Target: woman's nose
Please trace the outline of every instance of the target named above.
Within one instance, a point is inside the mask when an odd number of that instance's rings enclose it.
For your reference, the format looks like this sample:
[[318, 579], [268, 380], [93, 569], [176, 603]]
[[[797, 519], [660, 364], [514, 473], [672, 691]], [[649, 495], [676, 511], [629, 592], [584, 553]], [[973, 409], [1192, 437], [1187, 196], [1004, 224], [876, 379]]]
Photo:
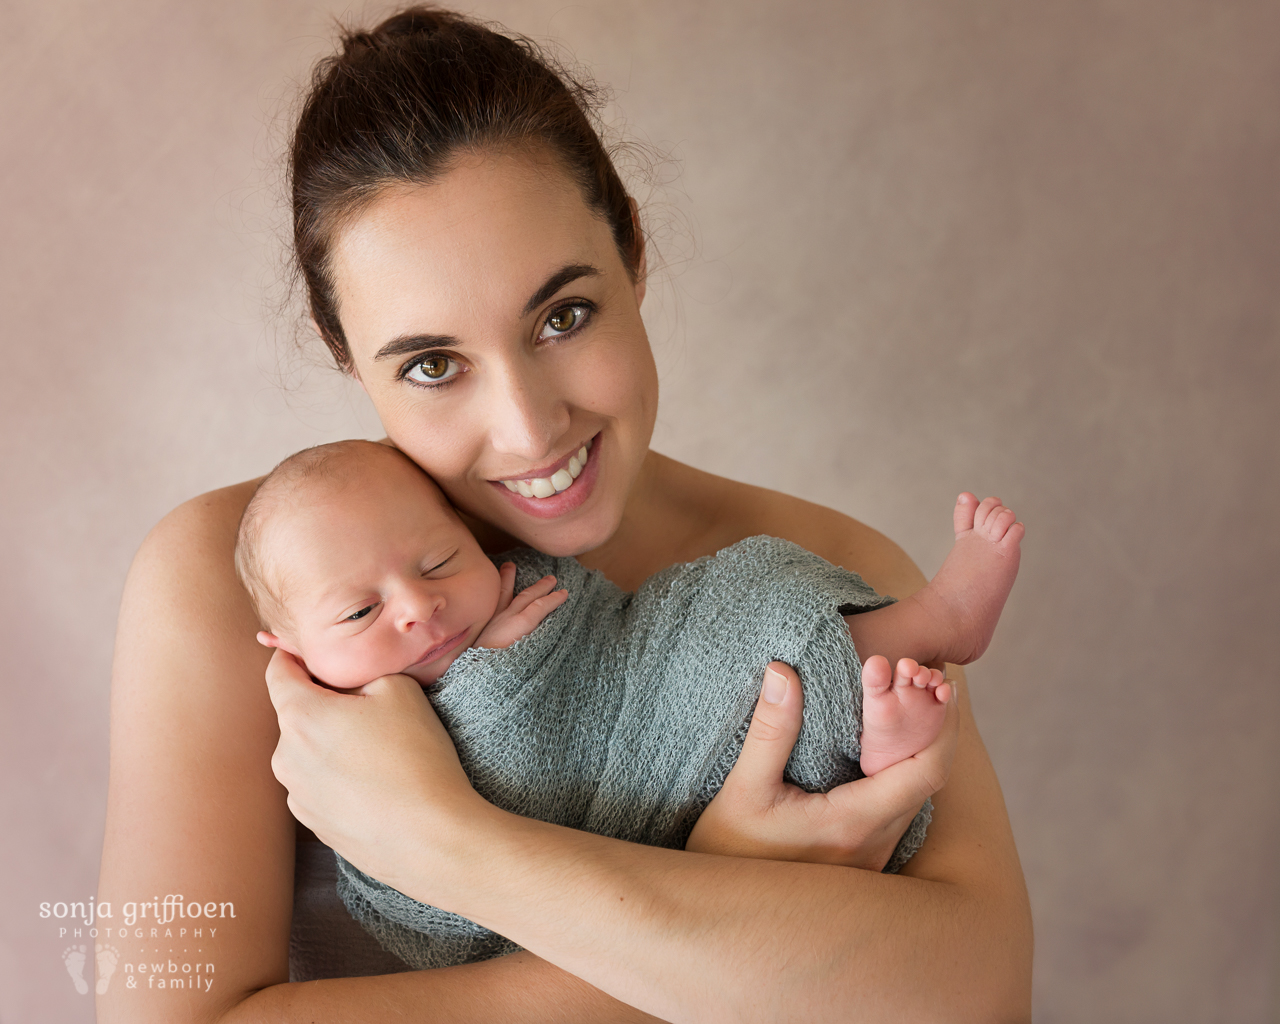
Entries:
[[553, 381], [545, 379], [530, 366], [508, 364], [490, 375], [486, 406], [491, 445], [498, 452], [534, 462], [546, 457], [569, 428], [570, 418], [568, 407]]

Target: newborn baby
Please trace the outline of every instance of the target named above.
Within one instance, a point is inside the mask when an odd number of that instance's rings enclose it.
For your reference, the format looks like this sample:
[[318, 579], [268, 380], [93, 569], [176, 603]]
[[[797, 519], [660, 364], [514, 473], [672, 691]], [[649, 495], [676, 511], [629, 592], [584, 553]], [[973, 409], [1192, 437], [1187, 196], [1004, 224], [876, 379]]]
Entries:
[[[876, 772], [927, 747], [942, 727], [950, 686], [923, 662], [968, 663], [984, 651], [1016, 574], [1023, 527], [997, 502], [962, 495], [955, 509], [956, 545], [932, 583], [900, 603], [878, 596], [858, 577], [784, 540], [752, 537], [709, 557], [662, 571], [629, 595], [574, 560], [521, 550], [499, 565], [487, 557], [434, 483], [397, 449], [363, 440], [310, 448], [284, 461], [263, 481], [242, 518], [235, 563], [266, 627], [259, 641], [297, 656], [316, 679], [334, 688], [355, 688], [382, 676], [403, 672], [425, 686], [478, 793], [507, 811], [632, 841], [679, 848], [736, 761], [768, 661], [783, 660], [798, 669], [805, 689], [804, 726], [786, 771], [787, 780], [815, 792]], [[475, 961], [515, 950], [514, 944], [457, 915], [415, 902], [339, 859], [339, 891], [352, 914], [388, 949], [418, 969]], [[926, 803], [885, 870], [897, 870], [921, 844], [930, 809]]]

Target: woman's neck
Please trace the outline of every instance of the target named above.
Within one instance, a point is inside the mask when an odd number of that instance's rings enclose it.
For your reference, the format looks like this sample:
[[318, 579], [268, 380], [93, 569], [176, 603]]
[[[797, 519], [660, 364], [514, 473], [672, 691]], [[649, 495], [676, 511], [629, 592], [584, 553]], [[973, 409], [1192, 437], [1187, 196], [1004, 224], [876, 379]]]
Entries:
[[618, 528], [604, 544], [578, 557], [585, 567], [602, 571], [610, 580], [627, 590], [634, 590], [648, 577], [672, 564], [691, 560], [714, 551], [705, 549], [716, 519], [712, 495], [717, 478], [650, 450], [629, 496]]

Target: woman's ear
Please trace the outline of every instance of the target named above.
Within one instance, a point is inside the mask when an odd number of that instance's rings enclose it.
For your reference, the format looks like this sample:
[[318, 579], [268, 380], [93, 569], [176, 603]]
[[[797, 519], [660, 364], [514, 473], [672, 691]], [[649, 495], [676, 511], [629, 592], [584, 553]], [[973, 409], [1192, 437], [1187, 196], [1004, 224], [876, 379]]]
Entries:
[[646, 293], [647, 275], [647, 256], [645, 242], [639, 215], [638, 204], [634, 197], [628, 197], [633, 227], [633, 235], [637, 252], [635, 283], [635, 292], [638, 306], [642, 305]]

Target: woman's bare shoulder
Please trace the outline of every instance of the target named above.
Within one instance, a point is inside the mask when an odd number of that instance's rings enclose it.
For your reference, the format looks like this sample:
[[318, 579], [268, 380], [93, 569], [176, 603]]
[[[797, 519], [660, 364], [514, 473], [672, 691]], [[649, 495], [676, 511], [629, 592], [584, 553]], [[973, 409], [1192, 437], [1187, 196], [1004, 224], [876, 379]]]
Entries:
[[207, 682], [209, 699], [222, 706], [221, 693], [248, 692], [259, 713], [269, 711], [261, 680], [268, 653], [254, 641], [260, 626], [248, 596], [234, 570], [234, 552], [239, 519], [258, 482], [250, 481], [199, 495], [172, 510], [148, 533], [132, 563], [122, 597], [112, 684], [118, 695], [159, 687], [166, 690], [171, 679], [184, 677], [183, 700], [192, 699], [198, 691], [189, 684], [198, 678]]
[[882, 533], [839, 511], [783, 493], [721, 477], [667, 459], [667, 472], [693, 504], [690, 512], [703, 518], [708, 533], [705, 542], [713, 551], [752, 535], [768, 535], [790, 540], [838, 565], [859, 573], [877, 591], [902, 598], [923, 586], [926, 581], [918, 568], [902, 549]]
[[256, 644], [257, 618], [234, 569], [234, 548], [240, 518], [258, 483], [254, 480], [212, 491], [187, 501], [167, 514], [148, 534], [135, 557], [124, 589], [117, 643], [115, 686], [124, 689], [160, 684], [189, 657], [197, 657], [197, 663], [183, 670], [187, 677], [209, 674], [261, 691], [261, 672], [267, 653]]
[[234, 551], [236, 534], [243, 511], [260, 482], [260, 478], [225, 487], [202, 494], [179, 505], [160, 520], [147, 536], [140, 549], [139, 556], [158, 557], [169, 565], [182, 564]]

